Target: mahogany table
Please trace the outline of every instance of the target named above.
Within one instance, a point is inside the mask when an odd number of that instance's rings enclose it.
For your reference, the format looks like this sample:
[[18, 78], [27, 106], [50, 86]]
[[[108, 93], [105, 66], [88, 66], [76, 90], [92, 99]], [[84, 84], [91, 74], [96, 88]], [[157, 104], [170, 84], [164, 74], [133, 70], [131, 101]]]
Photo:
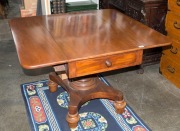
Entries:
[[[123, 98], [122, 92], [106, 85], [97, 78], [94, 74], [98, 74], [98, 73], [127, 67], [141, 64], [143, 51], [145, 49], [170, 45], [171, 41], [165, 36], [144, 25], [121, 13], [115, 10], [109, 9], [104, 10], [100, 10], [81, 12], [63, 14], [44, 16], [39, 16], [23, 18], [16, 18], [9, 21], [15, 43], [20, 63], [24, 69], [35, 69], [45, 67], [54, 67], [55, 71], [49, 74], [49, 88], [51, 92], [55, 92], [57, 89], [57, 85], [61, 85], [70, 95], [70, 100], [68, 108], [68, 113], [66, 119], [70, 127], [72, 128], [76, 127], [79, 120], [79, 116], [78, 111], [82, 104], [92, 99], [103, 98], [114, 100], [114, 106], [117, 113], [122, 113], [126, 104]], [[63, 80], [59, 75], [59, 71], [61, 73], [65, 72], [69, 78]]]

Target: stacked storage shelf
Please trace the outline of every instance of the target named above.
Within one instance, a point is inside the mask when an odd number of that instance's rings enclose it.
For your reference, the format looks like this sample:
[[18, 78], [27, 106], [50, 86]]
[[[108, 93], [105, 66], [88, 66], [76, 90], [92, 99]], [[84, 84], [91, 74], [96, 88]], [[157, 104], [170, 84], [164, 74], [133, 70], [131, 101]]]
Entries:
[[50, 6], [51, 4], [51, 14], [54, 14], [65, 13], [65, 0], [52, 0]]
[[92, 10], [96, 10], [99, 9], [99, 0], [39, 0], [41, 1], [42, 15], [58, 14], [63, 13], [78, 11]]

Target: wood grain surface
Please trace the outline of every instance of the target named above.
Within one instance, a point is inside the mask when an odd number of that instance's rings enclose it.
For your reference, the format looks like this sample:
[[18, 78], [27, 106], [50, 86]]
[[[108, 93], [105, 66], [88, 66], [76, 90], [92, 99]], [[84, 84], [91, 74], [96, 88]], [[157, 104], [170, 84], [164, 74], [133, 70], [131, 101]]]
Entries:
[[13, 19], [9, 22], [15, 43], [19, 59], [22, 66], [27, 69], [32, 69], [63, 64], [79, 60], [82, 60], [110, 55], [151, 48], [169, 45], [171, 42], [167, 37], [131, 18], [113, 9], [106, 9], [104, 10], [100, 10], [70, 13], [54, 15], [44, 16], [39, 16], [23, 18], [17, 18]]

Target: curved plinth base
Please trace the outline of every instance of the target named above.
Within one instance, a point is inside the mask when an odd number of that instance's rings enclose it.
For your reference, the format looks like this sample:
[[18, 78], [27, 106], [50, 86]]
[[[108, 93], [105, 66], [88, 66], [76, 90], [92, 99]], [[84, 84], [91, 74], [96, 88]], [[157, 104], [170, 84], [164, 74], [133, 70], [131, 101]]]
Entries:
[[102, 82], [98, 77], [94, 77], [82, 79], [80, 79], [76, 81], [70, 81], [67, 79], [63, 80], [54, 72], [50, 73], [49, 76], [50, 81], [49, 88], [52, 93], [53, 92], [57, 90], [57, 84], [63, 87], [68, 93], [70, 97], [70, 100], [68, 108], [68, 113], [66, 119], [70, 127], [70, 128], [74, 128], [78, 125], [79, 117], [78, 111], [81, 105], [86, 102], [92, 99], [100, 98], [104, 98], [109, 99], [115, 101], [114, 103], [114, 107], [115, 107], [117, 113], [123, 113], [126, 105], [126, 102], [124, 101], [122, 92], [111, 87]]

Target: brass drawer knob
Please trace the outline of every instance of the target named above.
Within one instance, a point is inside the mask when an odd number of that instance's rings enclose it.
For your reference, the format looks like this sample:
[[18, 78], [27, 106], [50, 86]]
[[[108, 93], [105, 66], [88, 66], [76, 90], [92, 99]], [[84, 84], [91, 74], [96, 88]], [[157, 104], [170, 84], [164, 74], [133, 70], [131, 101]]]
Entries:
[[174, 23], [174, 27], [177, 29], [180, 29], [180, 25], [176, 20]]
[[112, 65], [111, 61], [107, 60], [106, 59], [105, 64], [107, 67], [111, 67]]
[[175, 71], [175, 69], [169, 65], [168, 64], [167, 69], [170, 73], [174, 73]]
[[180, 5], [180, 0], [177, 0], [176, 3], [179, 7]]
[[170, 53], [177, 54], [178, 52], [178, 48], [173, 49], [175, 48], [172, 46], [170, 50], [172, 52]]

